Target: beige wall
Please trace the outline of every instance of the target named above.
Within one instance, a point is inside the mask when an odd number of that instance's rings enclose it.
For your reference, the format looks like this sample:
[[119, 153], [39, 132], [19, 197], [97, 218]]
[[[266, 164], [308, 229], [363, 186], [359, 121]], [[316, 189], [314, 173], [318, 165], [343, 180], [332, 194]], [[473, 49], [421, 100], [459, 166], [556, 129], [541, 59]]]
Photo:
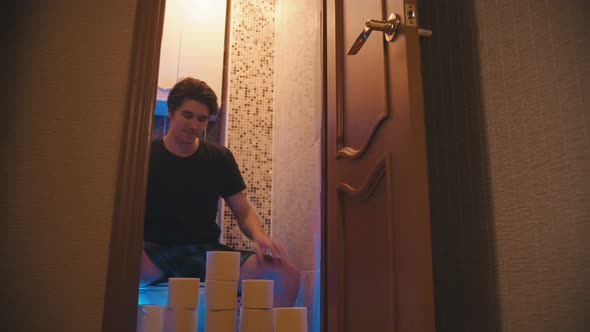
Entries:
[[277, 0], [275, 30], [274, 93], [272, 183], [272, 237], [284, 245], [291, 261], [301, 271], [299, 300], [297, 305], [308, 307], [308, 332], [319, 332], [319, 313], [321, 237], [321, 141], [322, 87], [321, 49], [321, 0]]
[[9, 20], [3, 22], [3, 31], [10, 35], [5, 44], [3, 82], [2, 157], [0, 172], [2, 187], [0, 206], [2, 225], [0, 252], [2, 259], [2, 326], [14, 331], [100, 331], [103, 307], [110, 231], [112, 219], [115, 183], [135, 12], [135, 0], [111, 1], [64, 1], [25, 1], [7, 11]]
[[217, 95], [221, 100], [226, 16], [226, 1], [196, 0], [167, 0], [161, 47], [158, 82], [158, 87], [167, 89], [171, 89], [178, 80], [185, 77], [194, 77], [205, 81], [214, 91]]
[[[277, 13], [275, 38], [276, 48], [275, 53], [273, 151], [272, 235], [286, 246], [293, 263], [305, 272], [319, 271], [320, 235], [321, 231], [320, 222], [321, 183], [320, 178], [321, 160], [320, 156], [321, 142], [322, 87], [320, 14], [321, 4], [318, 0], [277, 0]], [[306, 21], [304, 26], [297, 22]]]
[[588, 1], [424, 1], [420, 2], [422, 26], [434, 29], [433, 39], [423, 41], [423, 61], [430, 178], [433, 251], [437, 331], [588, 331], [590, 327], [590, 241], [590, 101], [590, 26], [585, 16], [590, 10]]

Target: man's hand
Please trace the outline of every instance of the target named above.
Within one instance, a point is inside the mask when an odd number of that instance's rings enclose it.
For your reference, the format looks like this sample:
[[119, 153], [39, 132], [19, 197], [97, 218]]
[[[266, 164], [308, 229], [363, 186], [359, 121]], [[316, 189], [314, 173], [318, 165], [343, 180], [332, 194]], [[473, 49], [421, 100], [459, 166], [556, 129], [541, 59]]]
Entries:
[[254, 245], [256, 254], [259, 262], [264, 262], [264, 250], [267, 250], [273, 258], [278, 261], [282, 258], [286, 258], [284, 249], [277, 243], [265, 234], [258, 216], [242, 191], [230, 196], [224, 198], [226, 202], [232, 211], [237, 220], [238, 225], [243, 234], [251, 240], [252, 240]]
[[252, 239], [256, 254], [259, 262], [264, 262], [264, 258], [263, 254], [266, 249], [274, 259], [280, 262], [281, 258], [285, 258], [286, 253], [282, 246], [262, 232], [256, 235]]

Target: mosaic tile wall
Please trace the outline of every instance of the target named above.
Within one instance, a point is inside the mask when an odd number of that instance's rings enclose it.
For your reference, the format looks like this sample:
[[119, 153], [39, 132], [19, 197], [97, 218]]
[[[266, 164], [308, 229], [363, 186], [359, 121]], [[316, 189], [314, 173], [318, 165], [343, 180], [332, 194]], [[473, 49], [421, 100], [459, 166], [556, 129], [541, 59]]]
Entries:
[[[265, 231], [284, 246], [292, 262], [301, 272], [301, 282], [297, 305], [308, 307], [308, 331], [313, 332], [319, 331], [319, 311], [320, 257], [321, 251], [320, 168], [321, 98], [322, 88], [321, 65], [321, 0], [242, 0], [233, 2], [230, 43], [230, 57], [228, 93], [228, 106], [225, 144], [233, 151], [248, 187], [246, 194], [262, 219]], [[229, 209], [224, 205], [222, 213], [222, 242], [239, 249], [251, 249], [250, 242], [241, 234]]]
[[[260, 217], [265, 231], [270, 234], [271, 228], [272, 161], [273, 101], [275, 0], [231, 0], [231, 20], [228, 86], [228, 106], [225, 144], [234, 154], [247, 185], [245, 193]], [[237, 249], [252, 249], [250, 241], [242, 235], [231, 212], [224, 202], [222, 217], [222, 231], [221, 242]]]

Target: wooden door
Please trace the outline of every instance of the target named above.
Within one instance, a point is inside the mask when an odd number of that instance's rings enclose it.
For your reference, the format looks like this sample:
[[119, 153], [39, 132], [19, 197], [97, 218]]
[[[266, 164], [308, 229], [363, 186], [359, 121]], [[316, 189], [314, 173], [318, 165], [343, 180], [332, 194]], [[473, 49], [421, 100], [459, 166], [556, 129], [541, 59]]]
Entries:
[[[323, 311], [324, 329], [329, 332], [360, 331], [434, 331], [434, 311], [427, 170], [418, 28], [410, 26], [405, 13], [407, 5], [416, 5], [415, 1], [389, 0], [326, 0], [326, 47], [327, 112], [325, 137], [326, 209], [324, 260], [324, 303]], [[367, 19], [386, 20], [391, 13], [399, 14], [402, 23], [393, 42], [385, 41], [382, 32], [373, 31], [357, 55], [346, 55], [346, 51], [361, 32]]]

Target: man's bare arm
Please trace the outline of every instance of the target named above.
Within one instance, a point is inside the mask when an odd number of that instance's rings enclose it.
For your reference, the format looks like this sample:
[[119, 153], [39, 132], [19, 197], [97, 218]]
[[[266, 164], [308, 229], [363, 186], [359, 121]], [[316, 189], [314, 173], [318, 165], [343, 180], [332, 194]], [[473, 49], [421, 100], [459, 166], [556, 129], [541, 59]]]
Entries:
[[237, 220], [239, 228], [244, 235], [254, 242], [256, 248], [257, 254], [262, 254], [261, 250], [265, 249], [269, 250], [274, 257], [280, 258], [283, 252], [279, 245], [272, 241], [264, 231], [260, 219], [255, 210], [251, 205], [243, 191], [224, 198], [225, 200]]

